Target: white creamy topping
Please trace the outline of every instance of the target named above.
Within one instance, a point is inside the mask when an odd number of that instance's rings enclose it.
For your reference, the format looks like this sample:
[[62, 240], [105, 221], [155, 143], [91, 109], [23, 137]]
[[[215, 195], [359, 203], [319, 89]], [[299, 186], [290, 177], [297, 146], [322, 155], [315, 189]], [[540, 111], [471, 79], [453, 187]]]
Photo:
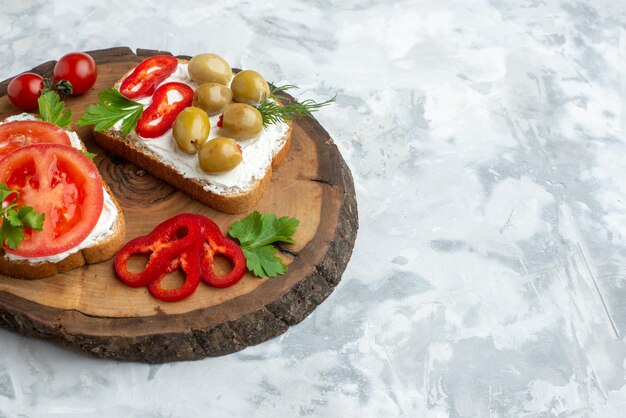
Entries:
[[[263, 178], [271, 165], [273, 156], [283, 147], [289, 126], [285, 123], [277, 123], [264, 128], [261, 134], [256, 138], [245, 140], [236, 140], [242, 149], [242, 162], [233, 169], [225, 173], [209, 174], [201, 169], [197, 154], [187, 154], [178, 148], [171, 129], [162, 136], [157, 138], [145, 139], [138, 135], [133, 130], [129, 136], [134, 139], [137, 145], [156, 155], [165, 163], [173, 167], [183, 176], [204, 183], [204, 189], [218, 194], [228, 194], [245, 192], [252, 188], [255, 182]], [[162, 83], [173, 82], [180, 82], [188, 85], [194, 90], [199, 86], [189, 76], [186, 64], [179, 64], [178, 68]], [[209, 117], [211, 126], [209, 140], [221, 136], [229, 136], [217, 126], [219, 115]], [[147, 106], [151, 103], [151, 96], [135, 100]], [[121, 121], [113, 129], [119, 131], [121, 128]]]
[[168, 104], [173, 104], [182, 101], [184, 98], [182, 94], [179, 91], [175, 90], [171, 90], [167, 91], [167, 96]]
[[[5, 258], [16, 261], [23, 260], [27, 261], [33, 264], [47, 262], [57, 262], [62, 260], [74, 253], [83, 249], [88, 248], [104, 240], [114, 233], [113, 228], [118, 215], [118, 210], [108, 192], [103, 188], [103, 192], [104, 198], [102, 211], [96, 225], [89, 235], [78, 245], [64, 252], [44, 257], [22, 257], [5, 251]], [[34, 115], [25, 113], [6, 118], [4, 122], [0, 122], [0, 124], [13, 121], [26, 120], [38, 120]], [[73, 147], [80, 150], [84, 150], [77, 134], [72, 131], [66, 131]]]

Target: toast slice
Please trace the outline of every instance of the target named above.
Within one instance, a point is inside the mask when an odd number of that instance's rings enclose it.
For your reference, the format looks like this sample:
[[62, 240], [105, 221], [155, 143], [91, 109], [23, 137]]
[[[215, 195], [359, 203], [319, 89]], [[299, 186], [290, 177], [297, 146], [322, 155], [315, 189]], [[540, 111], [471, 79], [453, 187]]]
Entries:
[[[276, 132], [269, 134], [265, 131], [262, 135], [270, 135], [269, 139], [264, 137], [263, 140], [271, 143], [271, 158], [267, 158], [261, 170], [256, 170], [255, 175], [248, 175], [241, 185], [221, 185], [216, 183], [217, 176], [207, 174], [190, 176], [182, 166], [173, 161], [164, 161], [164, 156], [150, 147], [150, 140], [139, 137], [134, 131], [129, 135], [122, 134], [117, 128], [104, 132], [95, 132], [94, 137], [99, 146], [113, 154], [125, 159], [156, 177], [170, 184], [192, 198], [208, 206], [225, 213], [242, 213], [251, 209], [261, 197], [271, 180], [272, 170], [278, 168], [287, 157], [291, 144], [292, 122], [287, 122]], [[169, 77], [165, 82], [174, 81], [185, 82], [195, 87], [192, 79], [185, 79], [187, 60], [179, 60], [179, 71], [175, 71], [175, 78]], [[186, 158], [186, 165], [193, 164], [192, 158], [176, 150], [173, 144], [170, 153], [181, 153], [177, 158]], [[125, 76], [114, 86], [118, 89]], [[242, 164], [248, 163], [244, 148], [244, 160]], [[215, 127], [212, 119], [212, 131], [220, 129]], [[245, 148], [246, 141], [256, 141], [254, 139], [241, 142]], [[239, 166], [234, 169], [239, 170]]]
[[[24, 259], [6, 254], [4, 250], [0, 247], [0, 274], [21, 279], [39, 279], [68, 271], [87, 264], [95, 264], [112, 258], [124, 242], [125, 234], [125, 222], [121, 206], [104, 180], [102, 181], [105, 203], [114, 208], [115, 217], [106, 224], [111, 226], [103, 233], [95, 234], [91, 237], [93, 241], [86, 247], [73, 252], [69, 251], [67, 256], [57, 260], [58, 257], [53, 257], [54, 260]], [[74, 147], [86, 150], [84, 143], [74, 133], [70, 138]], [[6, 120], [35, 120], [35, 116], [22, 114], [17, 117], [22, 119], [9, 118]]]

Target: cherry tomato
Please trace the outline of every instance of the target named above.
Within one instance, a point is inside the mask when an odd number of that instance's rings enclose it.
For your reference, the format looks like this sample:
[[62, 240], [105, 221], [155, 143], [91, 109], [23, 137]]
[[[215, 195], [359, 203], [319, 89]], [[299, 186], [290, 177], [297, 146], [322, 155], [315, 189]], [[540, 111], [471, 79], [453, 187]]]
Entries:
[[75, 52], [64, 55], [57, 63], [54, 68], [54, 77], [55, 83], [65, 79], [70, 82], [72, 86], [72, 95], [78, 95], [83, 94], [94, 85], [97, 77], [97, 67], [95, 62], [92, 57], [87, 54], [80, 52]]
[[17, 204], [32, 206], [36, 212], [45, 214], [42, 231], [25, 230], [25, 237], [16, 250], [4, 249], [20, 256], [29, 257], [48, 256], [66, 251], [76, 246], [88, 236], [96, 225], [102, 211], [103, 203], [103, 194], [102, 181], [93, 162], [80, 151], [72, 147], [58, 144], [36, 144], [23, 147], [6, 155], [0, 162], [0, 182], [6, 182], [9, 188], [20, 193]]
[[12, 103], [23, 110], [30, 111], [38, 108], [38, 100], [41, 91], [44, 87], [43, 77], [34, 73], [27, 72], [16, 76], [9, 84], [7, 88], [7, 95]]
[[162, 55], [148, 58], [140, 63], [123, 81], [120, 87], [120, 92], [126, 97], [130, 99], [134, 99], [152, 95], [154, 89], [175, 71], [178, 65], [178, 59], [171, 56]]
[[145, 109], [137, 124], [136, 129], [137, 134], [145, 138], [153, 138], [161, 136], [170, 129], [179, 113], [186, 108], [192, 105], [194, 92], [192, 88], [185, 84], [177, 82], [171, 82], [160, 85], [154, 93], [151, 104]]
[[0, 158], [5, 155], [21, 147], [37, 143], [56, 143], [64, 145], [71, 145], [70, 139], [67, 133], [61, 128], [49, 122], [35, 121], [16, 121], [0, 124]]

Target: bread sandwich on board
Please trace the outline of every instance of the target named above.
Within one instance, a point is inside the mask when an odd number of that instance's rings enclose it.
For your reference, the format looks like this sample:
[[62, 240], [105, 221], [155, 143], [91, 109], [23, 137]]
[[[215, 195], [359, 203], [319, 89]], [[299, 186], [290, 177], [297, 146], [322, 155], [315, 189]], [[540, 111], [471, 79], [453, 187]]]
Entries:
[[[48, 122], [42, 122], [34, 115], [25, 113], [8, 118], [0, 124], [0, 131], [3, 147], [10, 146], [14, 149], [5, 153], [0, 161], [0, 175], [4, 189], [9, 196], [4, 202], [4, 210], [9, 202], [16, 204], [12, 214], [20, 213], [23, 206], [27, 204], [44, 215], [41, 233], [22, 226], [9, 230], [10, 215], [3, 219], [3, 226], [0, 230], [4, 246], [0, 251], [0, 274], [23, 279], [37, 279], [68, 271], [86, 264], [98, 263], [113, 257], [122, 244], [125, 236], [125, 225], [122, 209], [108, 186], [101, 178], [94, 163], [90, 161], [83, 143], [74, 131], [60, 128]], [[63, 141], [49, 144], [59, 132]], [[12, 242], [16, 234], [21, 234], [21, 242]], [[40, 129], [52, 132], [40, 134]], [[13, 145], [16, 141], [21, 142], [19, 147]]]

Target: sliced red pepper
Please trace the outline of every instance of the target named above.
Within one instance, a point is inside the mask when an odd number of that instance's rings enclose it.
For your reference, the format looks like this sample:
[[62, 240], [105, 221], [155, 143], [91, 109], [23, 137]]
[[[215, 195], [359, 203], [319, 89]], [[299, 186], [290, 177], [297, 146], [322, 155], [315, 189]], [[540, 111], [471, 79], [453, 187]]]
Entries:
[[[198, 255], [199, 249], [195, 247], [181, 254], [157, 279], [148, 284], [148, 288], [151, 294], [158, 299], [169, 302], [177, 301], [185, 298], [191, 295], [199, 285], [201, 276], [200, 265], [198, 261]], [[164, 289], [161, 285], [162, 280], [166, 274], [176, 270], [180, 268], [186, 273], [186, 277], [185, 281], [181, 287], [174, 289]]]
[[148, 58], [139, 64], [123, 81], [120, 87], [120, 92], [126, 97], [130, 99], [134, 99], [152, 95], [155, 88], [172, 74], [177, 69], [178, 63], [178, 59], [171, 56], [160, 55]]
[[145, 109], [137, 124], [136, 130], [137, 134], [144, 138], [153, 138], [158, 137], [166, 133], [172, 126], [179, 113], [186, 108], [192, 105], [194, 92], [192, 88], [185, 84], [176, 82], [169, 82], [158, 87], [153, 96], [151, 104]]
[[[230, 286], [240, 281], [246, 270], [246, 260], [242, 250], [235, 242], [225, 237], [215, 223], [202, 215], [182, 214], [161, 223], [150, 234], [130, 240], [117, 254], [114, 263], [115, 270], [120, 280], [131, 287], [147, 286], [153, 296], [164, 301], [176, 301], [187, 297], [195, 291], [201, 279], [212, 286], [221, 288]], [[180, 268], [187, 275], [182, 287], [174, 289], [165, 289], [161, 286], [162, 278]], [[129, 257], [138, 254], [151, 254], [144, 270], [137, 273], [130, 272], [126, 265]], [[214, 259], [217, 254], [230, 258], [233, 266], [229, 273], [219, 276], [214, 272]]]
[[[205, 240], [200, 257], [200, 261], [203, 280], [210, 285], [215, 287], [222, 288], [228, 287], [238, 282], [244, 276], [246, 269], [246, 260], [242, 250], [238, 244], [224, 236], [217, 225], [212, 221], [204, 216], [198, 215], [198, 222], [201, 228], [202, 234]], [[230, 272], [221, 276], [216, 275], [214, 271], [214, 257], [218, 254], [229, 258], [232, 264], [232, 268]]]
[[[126, 284], [132, 287], [139, 287], [144, 286], [161, 277], [184, 251], [191, 249], [198, 251], [198, 240], [203, 239], [195, 215], [183, 214], [172, 218], [160, 224], [148, 235], [136, 238], [130, 241], [119, 250], [114, 261], [114, 267], [119, 279]], [[150, 254], [149, 260], [142, 272], [134, 273], [129, 271], [126, 264], [131, 255]]]

